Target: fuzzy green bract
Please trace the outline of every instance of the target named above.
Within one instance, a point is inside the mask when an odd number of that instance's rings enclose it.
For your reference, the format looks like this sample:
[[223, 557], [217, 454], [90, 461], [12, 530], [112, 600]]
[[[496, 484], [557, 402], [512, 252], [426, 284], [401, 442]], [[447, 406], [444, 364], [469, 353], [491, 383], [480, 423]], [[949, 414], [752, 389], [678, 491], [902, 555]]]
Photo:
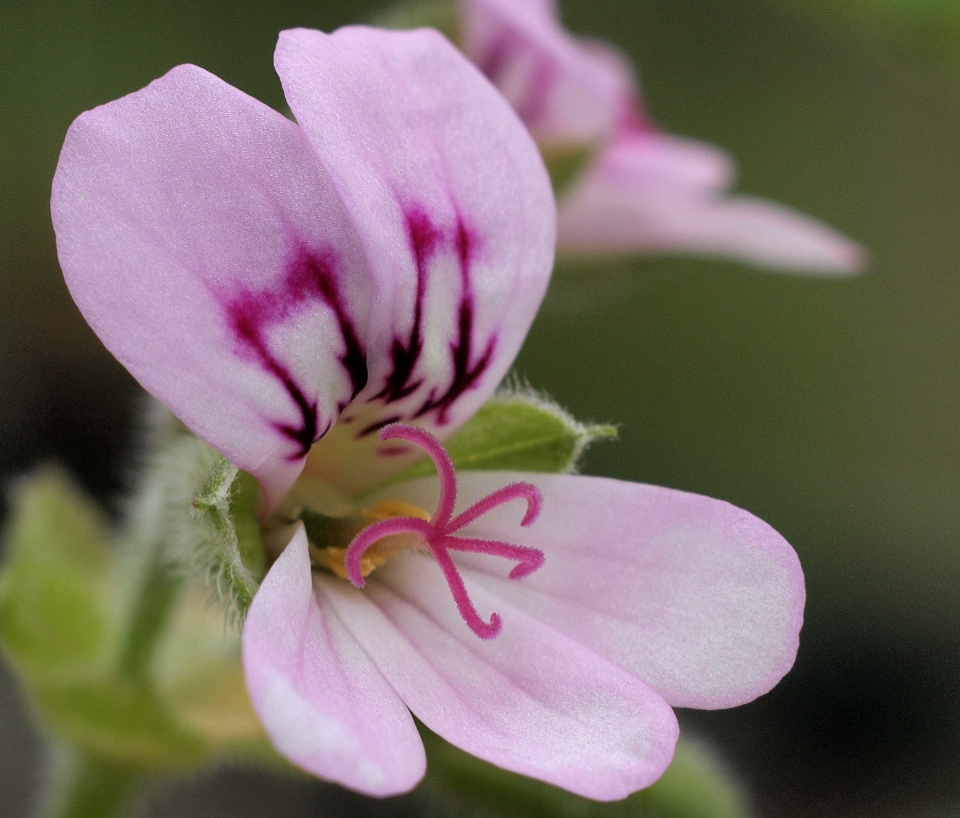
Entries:
[[[209, 449], [212, 462], [192, 502], [192, 517], [199, 527], [194, 554], [188, 556], [216, 589], [220, 597], [228, 599], [238, 614], [243, 616], [251, 603], [264, 570], [264, 558], [259, 529], [256, 518], [257, 484], [252, 476], [239, 470], [222, 457]], [[198, 440], [198, 446], [206, 446]]]

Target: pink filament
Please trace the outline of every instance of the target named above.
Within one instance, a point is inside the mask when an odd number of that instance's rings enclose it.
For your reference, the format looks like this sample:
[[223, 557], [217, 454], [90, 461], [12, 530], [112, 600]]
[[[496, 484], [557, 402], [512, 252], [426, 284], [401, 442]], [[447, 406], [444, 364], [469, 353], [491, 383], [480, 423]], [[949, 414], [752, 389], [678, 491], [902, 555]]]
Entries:
[[449, 455], [433, 435], [420, 428], [402, 424], [391, 424], [380, 431], [380, 440], [403, 439], [422, 447], [435, 464], [440, 480], [440, 496], [436, 511], [429, 522], [414, 517], [397, 517], [379, 521], [361, 531], [349, 545], [345, 558], [345, 569], [352, 584], [361, 589], [366, 584], [361, 572], [361, 560], [367, 549], [386, 536], [402, 533], [416, 534], [432, 552], [447, 582], [461, 616], [474, 633], [482, 639], [492, 639], [498, 635], [502, 627], [502, 619], [494, 612], [487, 623], [480, 617], [469, 598], [464, 582], [449, 554], [450, 550], [491, 555], [518, 562], [508, 576], [512, 579], [521, 579], [544, 565], [544, 554], [541, 550], [499, 541], [452, 536], [455, 532], [497, 507], [515, 499], [526, 499], [527, 510], [520, 524], [525, 527], [534, 522], [542, 508], [542, 494], [533, 484], [522, 482], [509, 484], [486, 496], [455, 517], [453, 515], [457, 494], [455, 469]]

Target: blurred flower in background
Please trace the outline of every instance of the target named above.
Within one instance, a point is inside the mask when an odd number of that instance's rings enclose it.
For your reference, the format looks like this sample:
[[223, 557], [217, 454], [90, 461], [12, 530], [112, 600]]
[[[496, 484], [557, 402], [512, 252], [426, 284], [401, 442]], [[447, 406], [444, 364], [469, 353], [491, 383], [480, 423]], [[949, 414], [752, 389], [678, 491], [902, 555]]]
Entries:
[[630, 63], [621, 52], [601, 41], [576, 39], [560, 27], [557, 7], [549, 0], [458, 0], [461, 47], [514, 105], [553, 167], [559, 202], [558, 252], [585, 260], [638, 253], [682, 253], [728, 257], [765, 267], [817, 273], [848, 274], [862, 270], [863, 250], [835, 231], [796, 211], [756, 197], [726, 195], [735, 175], [733, 162], [720, 150], [704, 143], [667, 134], [647, 118]]

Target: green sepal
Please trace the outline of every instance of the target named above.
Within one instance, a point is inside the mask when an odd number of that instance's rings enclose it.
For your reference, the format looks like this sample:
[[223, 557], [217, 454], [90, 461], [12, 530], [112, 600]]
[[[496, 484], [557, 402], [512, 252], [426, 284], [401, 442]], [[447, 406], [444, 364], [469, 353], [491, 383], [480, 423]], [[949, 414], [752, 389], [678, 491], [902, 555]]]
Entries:
[[583, 798], [536, 780], [505, 771], [457, 749], [421, 726], [421, 734], [427, 751], [428, 771], [422, 787], [423, 794], [445, 814], [469, 814], [475, 818], [526, 818], [534, 815], [540, 818], [746, 818], [750, 813], [738, 788], [722, 770], [714, 755], [696, 742], [681, 738], [673, 761], [664, 774], [655, 784], [620, 801], [603, 803]]
[[430, 27], [438, 30], [455, 44], [459, 38], [459, 20], [456, 4], [453, 0], [403, 0], [378, 13], [373, 19], [373, 25], [383, 28], [402, 30], [423, 27]]
[[[558, 405], [528, 390], [511, 388], [498, 393], [480, 408], [478, 412], [444, 444], [457, 470], [509, 470], [556, 473], [570, 472], [575, 469], [587, 446], [596, 441], [615, 438], [617, 434], [616, 426], [580, 423]], [[434, 474], [435, 470], [431, 462], [422, 461], [403, 473], [397, 481]]]
[[6, 557], [0, 575], [0, 643], [16, 666], [28, 674], [52, 675], [95, 665], [107, 659], [115, 634], [110, 607], [113, 588], [107, 528], [97, 508], [80, 494], [61, 471], [50, 466], [19, 482], [11, 499], [11, 516], [5, 537]]
[[255, 478], [240, 470], [193, 435], [175, 440], [158, 457], [153, 476], [165, 498], [164, 507], [167, 558], [193, 575], [202, 578], [227, 604], [228, 609], [242, 618], [246, 613], [265, 571], [265, 557], [256, 513], [259, 489]]

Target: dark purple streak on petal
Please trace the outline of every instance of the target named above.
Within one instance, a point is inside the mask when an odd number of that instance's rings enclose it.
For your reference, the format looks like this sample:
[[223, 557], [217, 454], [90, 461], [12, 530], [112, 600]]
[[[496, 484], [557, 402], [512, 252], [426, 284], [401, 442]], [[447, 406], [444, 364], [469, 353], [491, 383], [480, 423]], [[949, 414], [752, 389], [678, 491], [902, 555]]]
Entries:
[[[277, 290], [246, 291], [228, 301], [225, 305], [228, 320], [240, 344], [242, 353], [256, 361], [281, 383], [300, 413], [300, 425], [273, 422], [274, 427], [299, 445], [299, 450], [289, 458], [295, 460], [306, 456], [313, 444], [328, 431], [333, 421], [329, 419], [321, 431], [317, 400], [311, 400], [285, 364], [276, 357], [270, 348], [266, 337], [268, 329], [288, 319], [309, 303], [322, 302], [330, 308], [337, 320], [344, 344], [344, 353], [338, 358], [350, 377], [353, 397], [362, 390], [367, 380], [366, 356], [361, 345], [352, 319], [347, 312], [335, 275], [336, 259], [332, 252], [314, 253], [301, 246], [297, 248], [286, 268], [285, 276]], [[346, 406], [346, 401], [337, 406], [339, 412]]]
[[[406, 214], [408, 236], [417, 267], [417, 288], [414, 309], [414, 317], [409, 337], [405, 342], [397, 337], [393, 340], [391, 351], [393, 367], [382, 390], [371, 399], [381, 399], [388, 404], [408, 397], [422, 385], [422, 378], [411, 382], [413, 372], [423, 350], [423, 340], [422, 319], [428, 272], [428, 263], [443, 236], [421, 207], [413, 207]], [[360, 433], [365, 434], [382, 427], [375, 427]]]
[[475, 240], [458, 214], [456, 238], [456, 245], [461, 273], [462, 287], [458, 321], [458, 335], [456, 340], [450, 344], [454, 373], [449, 387], [438, 397], [434, 390], [413, 417], [421, 417], [432, 411], [437, 410], [437, 422], [442, 425], [448, 422], [448, 410], [459, 397], [473, 387], [488, 367], [495, 351], [496, 335], [491, 336], [481, 356], [475, 363], [471, 364], [472, 340], [475, 307], [470, 278], [470, 264]]

